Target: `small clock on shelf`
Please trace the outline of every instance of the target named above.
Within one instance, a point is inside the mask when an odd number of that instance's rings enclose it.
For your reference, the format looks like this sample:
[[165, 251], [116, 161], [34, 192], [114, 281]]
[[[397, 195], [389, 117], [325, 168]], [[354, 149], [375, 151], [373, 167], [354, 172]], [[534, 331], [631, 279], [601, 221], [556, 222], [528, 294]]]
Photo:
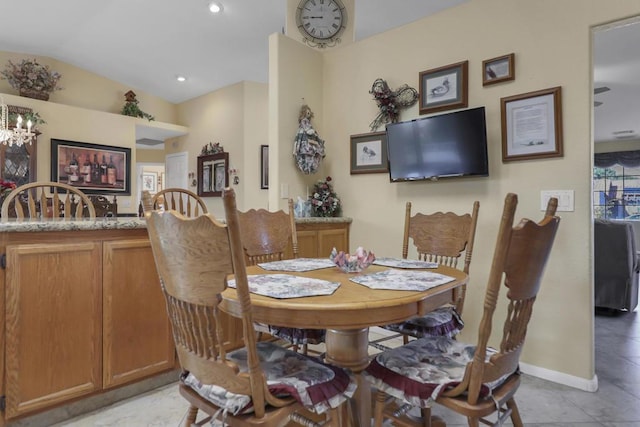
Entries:
[[299, 30], [304, 38], [304, 42], [313, 47], [317, 47], [322, 48], [334, 46], [341, 41], [340, 37], [345, 29], [347, 24], [347, 15], [345, 7], [341, 0], [301, 0], [297, 8], [296, 15], [296, 23]]

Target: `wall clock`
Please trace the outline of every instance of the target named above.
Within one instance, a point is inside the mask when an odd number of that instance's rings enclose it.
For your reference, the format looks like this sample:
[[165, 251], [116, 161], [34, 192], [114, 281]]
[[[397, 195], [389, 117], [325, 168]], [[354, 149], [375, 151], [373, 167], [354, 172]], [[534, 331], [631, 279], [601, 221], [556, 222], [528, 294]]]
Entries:
[[301, 0], [297, 8], [296, 15], [296, 23], [299, 30], [302, 34], [304, 38], [304, 42], [311, 46], [322, 48], [334, 46], [341, 41], [340, 37], [346, 27], [347, 21], [347, 15], [345, 7], [341, 0]]

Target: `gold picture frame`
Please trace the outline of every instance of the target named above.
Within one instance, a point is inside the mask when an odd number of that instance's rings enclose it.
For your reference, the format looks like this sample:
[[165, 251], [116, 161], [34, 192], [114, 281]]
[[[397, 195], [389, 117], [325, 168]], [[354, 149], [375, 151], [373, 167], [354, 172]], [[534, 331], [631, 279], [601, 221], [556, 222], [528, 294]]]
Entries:
[[513, 53], [482, 61], [482, 69], [483, 77], [482, 75], [483, 86], [486, 86], [509, 81], [515, 80], [515, 54]]
[[427, 114], [451, 109], [466, 108], [468, 105], [468, 60], [441, 67], [420, 72], [419, 75], [419, 114]]
[[554, 87], [537, 91], [501, 98], [502, 158], [503, 162], [544, 158], [563, 156], [561, 87]]

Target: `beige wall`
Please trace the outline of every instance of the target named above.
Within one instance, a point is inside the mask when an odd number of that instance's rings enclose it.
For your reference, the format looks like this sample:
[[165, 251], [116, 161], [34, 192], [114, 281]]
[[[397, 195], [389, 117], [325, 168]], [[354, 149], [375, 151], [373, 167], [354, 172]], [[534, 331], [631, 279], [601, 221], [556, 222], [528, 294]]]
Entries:
[[320, 168], [321, 173], [314, 175], [302, 175], [295, 166], [292, 155], [294, 140], [298, 127], [298, 119], [300, 108], [303, 104], [309, 105], [315, 116], [311, 122], [321, 138], [326, 139], [322, 131], [324, 119], [323, 108], [323, 92], [328, 88], [323, 83], [323, 54], [317, 51], [280, 34], [271, 34], [270, 39], [269, 106], [270, 183], [269, 194], [269, 208], [273, 210], [286, 209], [287, 202], [281, 191], [283, 186], [290, 198], [295, 200], [297, 196], [305, 196], [308, 188], [318, 179], [323, 176], [324, 164]]
[[[333, 177], [336, 191], [343, 201], [344, 215], [353, 217], [351, 245], [368, 247], [380, 256], [399, 256], [401, 248], [402, 222], [405, 201], [412, 201], [416, 210], [468, 212], [474, 199], [481, 203], [476, 249], [471, 267], [471, 280], [465, 312], [467, 326], [461, 338], [473, 341], [481, 314], [483, 291], [488, 275], [502, 204], [507, 191], [519, 194], [518, 216], [540, 218], [540, 191], [547, 189], [575, 189], [575, 212], [561, 212], [562, 221], [552, 256], [548, 264], [522, 360], [526, 370], [541, 376], [587, 389], [594, 388], [593, 324], [590, 195], [592, 155], [591, 130], [591, 27], [640, 13], [640, 1], [601, 2], [594, 0], [537, 1], [511, 0], [474, 0], [465, 4], [403, 27], [349, 45], [327, 50], [321, 58], [322, 77], [314, 70], [310, 77], [294, 79], [288, 77], [309, 73], [309, 57], [317, 69], [319, 61], [310, 50], [279, 36], [272, 40], [271, 61], [277, 61], [277, 75], [270, 74], [270, 83], [277, 84], [278, 101], [270, 100], [271, 116], [277, 118], [278, 130], [270, 130], [270, 141], [289, 151], [291, 120], [302, 93], [322, 90], [322, 107], [312, 105], [316, 114], [316, 127], [326, 141], [327, 157], [322, 172], [316, 178], [329, 174]], [[491, 177], [442, 180], [438, 182], [391, 183], [385, 174], [349, 175], [349, 135], [365, 132], [378, 111], [368, 92], [374, 80], [381, 76], [394, 88], [406, 83], [418, 88], [418, 72], [469, 59], [469, 107], [486, 106]], [[501, 163], [500, 98], [562, 85], [564, 132], [564, 156], [560, 158]], [[516, 80], [512, 82], [486, 87], [482, 86], [481, 64], [483, 60], [511, 52], [516, 54]], [[287, 165], [286, 156], [280, 155], [279, 181], [296, 183], [295, 191], [302, 191], [300, 184], [309, 180]], [[418, 106], [402, 111], [401, 121], [418, 117]]]
[[[179, 121], [189, 127], [189, 135], [177, 138], [165, 147], [166, 153], [188, 152], [189, 160], [189, 171], [197, 171], [197, 157], [205, 144], [219, 142], [229, 154], [230, 167], [238, 169], [239, 185], [230, 184], [237, 192], [237, 201], [239, 209], [244, 210], [254, 207], [267, 207], [267, 192], [259, 189], [259, 145], [267, 143], [266, 121], [267, 113], [267, 88], [265, 84], [242, 82], [182, 103], [178, 107]], [[210, 212], [223, 218], [224, 212], [221, 198], [208, 197], [204, 199]]]
[[[177, 124], [177, 111], [175, 105], [155, 96], [147, 94], [140, 90], [122, 84], [63, 62], [47, 57], [0, 51], [0, 63], [4, 70], [4, 65], [9, 60], [16, 63], [23, 59], [34, 58], [44, 65], [49, 65], [51, 70], [58, 72], [62, 75], [59, 84], [64, 90], [54, 91], [50, 96], [51, 102], [84, 108], [99, 111], [119, 114], [125, 103], [124, 95], [128, 90], [132, 90], [136, 93], [140, 109], [154, 116], [157, 121]], [[18, 94], [16, 90], [12, 88], [6, 80], [0, 80], [0, 93]]]
[[165, 154], [164, 150], [144, 149], [136, 149], [136, 159], [138, 163], [165, 163]]

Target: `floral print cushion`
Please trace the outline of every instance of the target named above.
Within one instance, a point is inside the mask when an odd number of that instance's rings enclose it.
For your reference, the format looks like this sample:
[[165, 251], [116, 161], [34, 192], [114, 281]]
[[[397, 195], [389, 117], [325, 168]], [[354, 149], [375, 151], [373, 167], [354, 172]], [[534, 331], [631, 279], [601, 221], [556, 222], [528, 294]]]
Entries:
[[286, 341], [294, 345], [319, 344], [324, 342], [326, 334], [326, 330], [314, 329], [303, 329], [277, 326], [254, 322], [254, 331], [265, 333]]
[[[283, 348], [271, 342], [262, 342], [257, 344], [258, 355], [269, 389], [273, 394], [281, 397], [290, 396], [309, 409], [317, 413], [323, 413], [329, 409], [337, 407], [348, 398], [352, 397], [356, 388], [356, 383], [345, 371], [339, 368], [324, 364], [315, 359]], [[210, 401], [230, 414], [235, 415], [252, 411], [251, 400], [249, 396], [231, 393], [218, 386], [201, 384], [191, 373], [184, 375], [182, 381], [193, 389], [200, 395]], [[242, 372], [248, 371], [246, 349], [243, 348], [227, 354], [227, 358], [237, 364]]]
[[392, 324], [383, 326], [385, 329], [419, 338], [428, 337], [436, 337], [440, 336], [453, 337], [460, 333], [464, 326], [464, 323], [459, 315], [453, 306], [443, 306], [421, 317], [414, 318], [400, 323]]
[[[402, 400], [414, 406], [425, 407], [449, 386], [456, 386], [462, 380], [467, 364], [472, 361], [476, 346], [463, 343], [447, 337], [437, 337], [435, 338], [424, 338], [413, 341], [406, 345], [381, 353], [374, 359], [363, 373], [364, 377], [375, 387], [394, 397]], [[494, 382], [483, 384], [481, 394], [486, 396], [490, 394], [493, 389], [505, 381], [511, 373]], [[497, 351], [488, 347], [486, 360]]]

